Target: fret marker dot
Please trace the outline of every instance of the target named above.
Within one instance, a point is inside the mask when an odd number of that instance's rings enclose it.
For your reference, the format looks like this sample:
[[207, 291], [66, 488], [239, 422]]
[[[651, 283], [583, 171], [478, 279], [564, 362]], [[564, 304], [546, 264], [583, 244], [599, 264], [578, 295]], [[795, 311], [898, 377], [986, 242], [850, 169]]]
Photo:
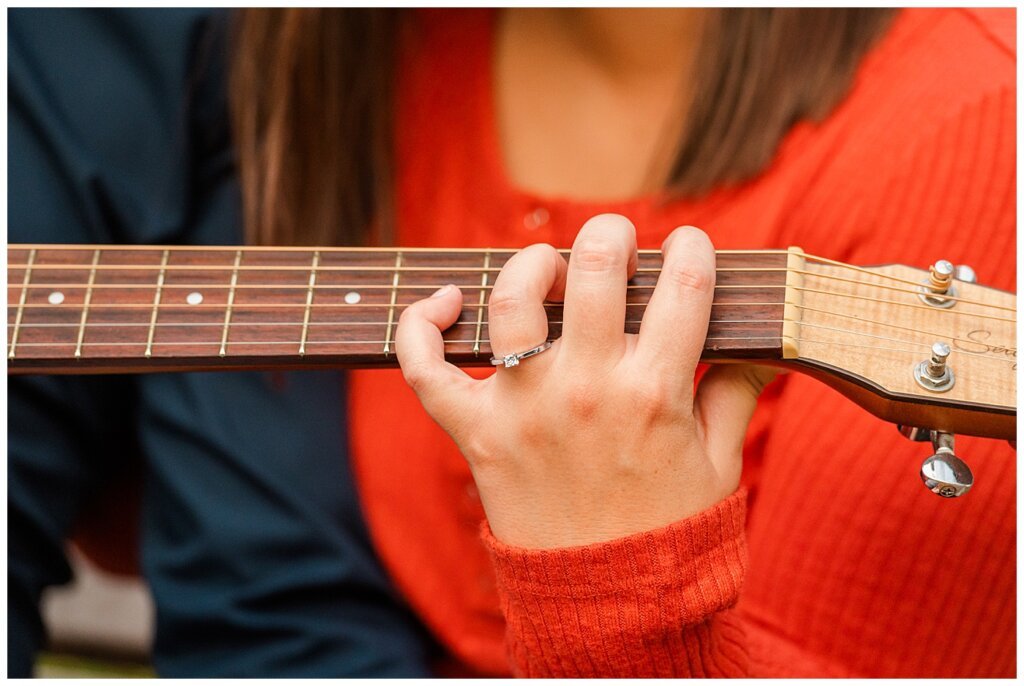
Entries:
[[49, 294], [48, 298], [48, 302], [52, 305], [58, 305], [64, 302], [65, 297], [63, 293], [59, 291], [54, 291]]
[[190, 292], [186, 298], [186, 302], [190, 305], [197, 305], [203, 303], [203, 295], [198, 292]]
[[358, 292], [352, 291], [347, 293], [344, 297], [344, 299], [347, 304], [355, 304], [359, 303], [361, 299], [361, 296]]

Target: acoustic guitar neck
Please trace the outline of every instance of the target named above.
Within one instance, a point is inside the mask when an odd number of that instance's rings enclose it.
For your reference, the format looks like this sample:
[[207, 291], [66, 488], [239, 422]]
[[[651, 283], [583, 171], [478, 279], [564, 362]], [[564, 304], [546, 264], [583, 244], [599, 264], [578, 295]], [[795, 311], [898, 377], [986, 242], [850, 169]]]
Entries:
[[[449, 283], [459, 286], [465, 302], [458, 321], [444, 333], [447, 357], [461, 366], [489, 365], [488, 300], [498, 272], [514, 251], [402, 249], [11, 245], [8, 250], [8, 368], [11, 373], [109, 373], [233, 369], [390, 367], [397, 364], [394, 346], [398, 318], [407, 306]], [[703, 355], [710, 360], [739, 359], [778, 360], [786, 355], [786, 286], [791, 250], [717, 252], [717, 286]], [[636, 276], [628, 284], [626, 331], [636, 333], [661, 270], [661, 256], [657, 251], [641, 251]], [[548, 303], [549, 340], [561, 335], [562, 304]]]
[[[488, 323], [489, 297], [500, 269], [514, 250], [475, 250], [39, 245], [8, 246], [8, 372], [69, 374], [264, 369], [395, 367], [395, 335], [401, 311], [445, 284], [458, 284], [465, 300], [458, 321], [443, 333], [448, 360], [462, 366], [488, 365], [492, 354]], [[790, 250], [718, 251], [714, 299], [702, 356], [708, 362], [751, 361], [787, 366], [822, 379], [879, 417], [905, 424], [994, 437], [1015, 436], [1016, 392], [1016, 295], [953, 278], [950, 263], [938, 263], [928, 272], [899, 265], [864, 268]], [[661, 256], [657, 251], [641, 251], [636, 273], [627, 285], [626, 332], [636, 333], [661, 272]], [[546, 303], [550, 340], [561, 336], [562, 304]]]

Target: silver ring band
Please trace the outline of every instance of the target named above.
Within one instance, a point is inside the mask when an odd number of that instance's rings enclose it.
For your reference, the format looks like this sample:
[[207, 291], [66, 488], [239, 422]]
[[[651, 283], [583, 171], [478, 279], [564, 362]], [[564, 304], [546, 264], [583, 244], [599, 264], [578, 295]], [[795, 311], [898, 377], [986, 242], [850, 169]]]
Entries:
[[537, 346], [522, 352], [506, 355], [502, 357], [491, 357], [490, 361], [492, 365], [497, 366], [503, 365], [506, 368], [518, 366], [521, 360], [540, 354], [551, 347], [552, 341], [546, 341]]

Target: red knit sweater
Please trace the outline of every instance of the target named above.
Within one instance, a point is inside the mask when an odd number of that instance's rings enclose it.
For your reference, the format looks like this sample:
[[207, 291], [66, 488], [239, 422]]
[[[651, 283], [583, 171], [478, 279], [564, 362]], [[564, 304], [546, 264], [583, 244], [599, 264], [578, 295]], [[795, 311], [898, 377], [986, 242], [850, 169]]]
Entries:
[[[816, 381], [792, 373], [767, 389], [749, 433], [741, 491], [707, 511], [659, 530], [580, 549], [537, 551], [509, 548], [479, 529], [483, 514], [465, 463], [447, 436], [425, 415], [397, 372], [353, 373], [350, 403], [354, 464], [371, 532], [387, 568], [408, 601], [454, 658], [475, 672], [534, 676], [645, 675], [684, 676], [1013, 676], [1015, 672], [1015, 453], [1003, 442], [963, 439], [957, 445], [976, 473], [976, 487], [963, 499], [942, 500], [924, 490], [916, 473], [927, 451]], [[973, 265], [984, 283], [1012, 290], [1015, 266], [1015, 58], [1013, 10], [984, 11], [907, 9], [864, 61], [849, 95], [823, 124], [799, 123], [785, 139], [773, 163], [753, 182], [660, 207], [646, 198], [612, 204], [537, 197], [513, 188], [505, 176], [492, 106], [490, 14], [483, 12], [423, 12], [421, 30], [408, 42], [399, 94], [399, 240], [406, 245], [516, 247], [543, 241], [566, 247], [587, 217], [608, 210], [628, 215], [637, 225], [641, 247], [656, 247], [672, 228], [685, 222], [705, 228], [719, 249], [799, 245], [811, 253], [860, 264], [900, 262], [923, 267], [939, 257]]]

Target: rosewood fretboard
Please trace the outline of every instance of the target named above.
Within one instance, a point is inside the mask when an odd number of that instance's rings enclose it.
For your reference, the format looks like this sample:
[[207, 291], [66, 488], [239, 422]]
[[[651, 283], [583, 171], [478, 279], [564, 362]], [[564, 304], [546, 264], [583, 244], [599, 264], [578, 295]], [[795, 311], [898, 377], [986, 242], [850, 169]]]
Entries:
[[[76, 246], [14, 245], [8, 247], [8, 363], [10, 372], [94, 373], [248, 368], [379, 367], [395, 366], [394, 336], [401, 310], [447, 282], [461, 287], [465, 306], [457, 323], [444, 333], [449, 360], [467, 366], [487, 364], [490, 356], [487, 309], [489, 295], [500, 268], [514, 251], [396, 249]], [[704, 357], [778, 359], [782, 354], [782, 327], [787, 258], [786, 251], [719, 251], [716, 292]], [[637, 274], [629, 283], [626, 331], [636, 332], [660, 271], [661, 259], [659, 252], [641, 252]], [[561, 330], [561, 304], [548, 304], [549, 338], [558, 338]]]

